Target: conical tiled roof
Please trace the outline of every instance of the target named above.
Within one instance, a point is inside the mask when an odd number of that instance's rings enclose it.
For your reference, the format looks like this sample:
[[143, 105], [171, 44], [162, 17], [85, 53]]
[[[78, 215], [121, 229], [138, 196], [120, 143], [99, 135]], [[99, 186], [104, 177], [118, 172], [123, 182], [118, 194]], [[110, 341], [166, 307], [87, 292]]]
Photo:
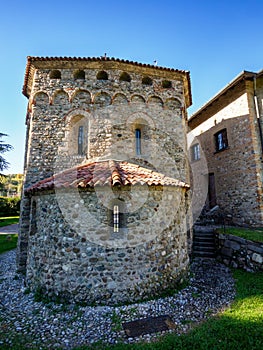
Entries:
[[140, 166], [140, 165], [135, 164], [124, 161], [107, 160], [107, 161], [90, 162], [67, 170], [61, 172], [38, 182], [27, 189], [26, 192], [32, 192], [46, 190], [68, 188], [84, 188], [97, 186], [136, 185], [138, 184], [143, 185], [156, 185], [180, 187], [190, 189], [189, 185], [179, 180], [165, 176], [165, 175]]

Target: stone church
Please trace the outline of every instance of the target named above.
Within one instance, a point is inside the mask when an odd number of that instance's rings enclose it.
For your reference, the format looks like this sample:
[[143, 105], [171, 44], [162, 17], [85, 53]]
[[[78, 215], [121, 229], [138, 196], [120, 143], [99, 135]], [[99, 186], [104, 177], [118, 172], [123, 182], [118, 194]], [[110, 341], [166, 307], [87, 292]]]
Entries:
[[26, 272], [26, 281], [31, 290], [39, 290], [47, 296], [82, 302], [111, 304], [141, 300], [160, 293], [167, 288], [171, 288], [183, 280], [188, 271], [191, 240], [189, 205], [189, 167], [187, 159], [187, 108], [191, 105], [190, 72], [106, 57], [92, 58], [52, 57], [28, 57], [23, 92], [28, 99], [28, 107], [26, 119], [27, 130], [25, 160], [25, 178], [22, 201], [17, 261], [19, 270]]

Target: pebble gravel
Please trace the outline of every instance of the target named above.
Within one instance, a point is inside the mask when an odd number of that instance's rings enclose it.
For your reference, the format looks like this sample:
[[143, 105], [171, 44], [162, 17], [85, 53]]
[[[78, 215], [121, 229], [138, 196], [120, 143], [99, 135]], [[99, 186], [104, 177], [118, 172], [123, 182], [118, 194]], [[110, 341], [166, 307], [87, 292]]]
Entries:
[[12, 349], [12, 345], [18, 337], [24, 341], [24, 346], [29, 348], [44, 349], [73, 349], [78, 346], [88, 345], [99, 341], [112, 344], [120, 342], [131, 343], [144, 340], [148, 342], [153, 340], [161, 334], [147, 334], [137, 338], [128, 338], [122, 327], [122, 323], [153, 316], [169, 315], [175, 325], [175, 329], [167, 332], [185, 333], [195, 324], [200, 322], [223, 310], [230, 305], [235, 295], [234, 281], [229, 269], [213, 259], [196, 259], [192, 262], [189, 285], [174, 295], [145, 302], [122, 306], [81, 306], [73, 304], [66, 305], [49, 302], [35, 302], [33, 293], [29, 293], [24, 283], [24, 277], [16, 272], [16, 250], [0, 254], [0, 346]]

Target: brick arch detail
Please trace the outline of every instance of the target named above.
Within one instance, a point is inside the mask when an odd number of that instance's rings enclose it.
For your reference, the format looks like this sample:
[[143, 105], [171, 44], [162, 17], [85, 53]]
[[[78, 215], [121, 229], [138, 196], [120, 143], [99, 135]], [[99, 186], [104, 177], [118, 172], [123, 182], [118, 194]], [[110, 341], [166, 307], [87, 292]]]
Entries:
[[89, 90], [81, 88], [76, 88], [72, 93], [70, 97], [70, 102], [72, 103], [75, 97], [80, 93], [86, 93], [87, 95], [88, 97], [89, 95], [89, 101], [91, 104], [92, 99], [92, 96]]
[[67, 96], [67, 100], [68, 102], [70, 101], [69, 96], [69, 94], [63, 89], [58, 89], [60, 90], [55, 90], [55, 91], [52, 96], [51, 99], [51, 104], [54, 104], [54, 102], [56, 98], [59, 94], [62, 94]]
[[128, 118], [126, 122], [127, 125], [134, 125], [139, 123], [142, 124], [148, 125], [150, 128], [155, 129], [156, 126], [152, 118], [147, 114], [143, 112], [137, 112], [132, 114], [128, 117]]
[[41, 90], [41, 91], [36, 92], [30, 99], [29, 102], [29, 106], [35, 105], [36, 103], [37, 97], [42, 94], [42, 95], [46, 95], [46, 96], [48, 100], [47, 104], [50, 104], [51, 103], [51, 99], [49, 95], [46, 91]]

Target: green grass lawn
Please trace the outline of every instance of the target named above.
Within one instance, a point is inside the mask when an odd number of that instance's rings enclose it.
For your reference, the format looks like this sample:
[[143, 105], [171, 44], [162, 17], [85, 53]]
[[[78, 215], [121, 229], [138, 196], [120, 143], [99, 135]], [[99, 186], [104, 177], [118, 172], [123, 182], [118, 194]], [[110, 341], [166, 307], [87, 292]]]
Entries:
[[217, 232], [228, 234], [232, 234], [233, 235], [238, 236], [245, 239], [259, 242], [263, 242], [263, 228], [254, 229], [240, 228], [232, 228], [230, 227], [225, 229], [218, 229]]
[[0, 234], [0, 254], [11, 249], [12, 249], [16, 248], [17, 244], [18, 236], [17, 234]]
[[15, 224], [19, 222], [19, 216], [13, 216], [11, 217], [1, 217], [0, 220], [0, 227], [6, 226], [8, 225]]

